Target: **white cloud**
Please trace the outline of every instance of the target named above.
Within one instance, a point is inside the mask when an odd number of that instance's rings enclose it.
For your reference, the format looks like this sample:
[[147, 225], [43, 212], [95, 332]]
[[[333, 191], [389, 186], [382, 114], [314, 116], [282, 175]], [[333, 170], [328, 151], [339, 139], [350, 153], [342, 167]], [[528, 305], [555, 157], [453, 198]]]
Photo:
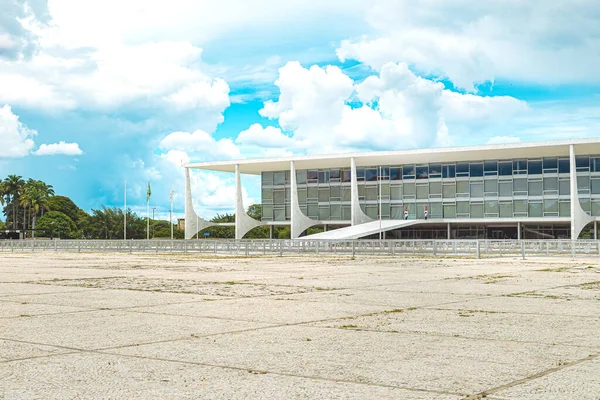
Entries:
[[230, 105], [229, 95], [229, 86], [223, 79], [216, 79], [212, 84], [209, 82], [199, 82], [193, 83], [182, 88], [178, 91], [168, 96], [167, 100], [179, 108], [184, 109], [205, 108], [221, 112]]
[[381, 0], [369, 12], [369, 21], [377, 33], [357, 39], [343, 41], [337, 51], [339, 59], [356, 59], [379, 69], [386, 63], [403, 61], [415, 66], [419, 72], [447, 77], [459, 87], [472, 90], [477, 82], [492, 81], [497, 78], [546, 84], [559, 84], [600, 82], [596, 67], [600, 62], [600, 30], [597, 18], [600, 8], [600, 4], [593, 0], [584, 0], [573, 3], [556, 0], [547, 0], [541, 8], [534, 2], [496, 1], [474, 2], [465, 0]]
[[495, 136], [491, 138], [490, 138], [487, 143], [490, 144], [505, 144], [518, 143], [520, 142], [520, 138], [512, 136]]
[[237, 144], [252, 146], [259, 146], [268, 148], [275, 147], [291, 147], [295, 146], [295, 140], [283, 134], [280, 128], [269, 126], [263, 128], [260, 124], [256, 123], [251, 125], [247, 130], [240, 132], [236, 140]]
[[[297, 63], [289, 63], [280, 69], [280, 75], [276, 83], [280, 88], [281, 93], [277, 102], [268, 101], [260, 112], [264, 116], [278, 120], [281, 129], [290, 135], [286, 135], [276, 127], [264, 128], [256, 124], [240, 134], [236, 142], [240, 144], [251, 144], [266, 147], [278, 147], [296, 152], [323, 153], [370, 149], [390, 149], [444, 146], [467, 140], [475, 133], [479, 135], [489, 135], [494, 133], [502, 123], [528, 111], [527, 104], [512, 97], [486, 97], [452, 92], [445, 89], [441, 83], [416, 76], [405, 63], [387, 63], [381, 69], [380, 73], [356, 84], [339, 69], [332, 67], [323, 68], [315, 66], [305, 69]], [[357, 98], [362, 104], [357, 105]]]
[[187, 132], [174, 132], [168, 135], [160, 142], [159, 147], [164, 150], [179, 150], [199, 156], [204, 160], [229, 159], [240, 157], [240, 152], [238, 148], [231, 139], [227, 138], [216, 140], [207, 132], [201, 130], [197, 130], [191, 133]]
[[55, 155], [69, 155], [71, 156], [84, 154], [77, 143], [67, 143], [63, 141], [58, 142], [60, 143], [45, 144], [41, 144], [38, 150], [33, 153], [38, 156]]
[[29, 129], [26, 125], [19, 121], [19, 117], [13, 113], [10, 106], [4, 105], [0, 110], [0, 143], [2, 147], [2, 151], [0, 151], [0, 158], [11, 158], [27, 156], [35, 145], [33, 139], [37, 134], [36, 130]]

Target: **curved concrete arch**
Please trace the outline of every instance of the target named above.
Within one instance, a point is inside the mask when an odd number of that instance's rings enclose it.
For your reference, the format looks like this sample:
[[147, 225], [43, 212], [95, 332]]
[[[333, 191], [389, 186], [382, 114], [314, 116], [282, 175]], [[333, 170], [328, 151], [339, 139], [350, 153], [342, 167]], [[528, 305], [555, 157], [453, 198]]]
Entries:
[[290, 161], [290, 176], [291, 188], [290, 192], [291, 198], [291, 239], [296, 239], [307, 229], [313, 226], [320, 224], [320, 221], [310, 218], [303, 213], [299, 206], [296, 177], [296, 173], [294, 161]]
[[186, 194], [185, 205], [185, 239], [192, 239], [195, 234], [204, 229], [208, 227], [216, 225], [215, 223], [209, 222], [199, 217], [196, 213], [194, 209], [192, 199], [191, 188], [190, 175], [189, 168], [185, 168], [185, 175], [186, 183], [185, 190]]
[[241, 179], [239, 169], [239, 164], [235, 164], [236, 190], [236, 201], [235, 208], [236, 212], [235, 219], [235, 239], [242, 239], [244, 235], [257, 226], [267, 225], [263, 222], [255, 219], [247, 215], [243, 203], [243, 195], [241, 183]]
[[366, 215], [362, 210], [360, 206], [358, 190], [357, 178], [356, 165], [355, 159], [353, 156], [351, 159], [351, 225], [357, 225], [373, 221], [375, 220]]
[[579, 199], [578, 190], [576, 164], [574, 145], [570, 144], [570, 182], [571, 202], [570, 206], [571, 216], [571, 239], [576, 240], [581, 232], [585, 227], [587, 225], [595, 220], [595, 219], [586, 213], [581, 206]]

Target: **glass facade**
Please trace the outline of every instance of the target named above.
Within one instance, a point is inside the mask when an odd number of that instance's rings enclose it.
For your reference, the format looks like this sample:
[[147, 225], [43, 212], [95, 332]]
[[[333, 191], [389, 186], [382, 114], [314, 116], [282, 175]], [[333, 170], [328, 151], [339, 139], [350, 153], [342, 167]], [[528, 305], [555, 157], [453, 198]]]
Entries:
[[[377, 220], [381, 211], [381, 219], [404, 219], [404, 210], [408, 210], [408, 219], [424, 219], [427, 209], [428, 219], [453, 218], [570, 217], [570, 165], [568, 156], [529, 159], [491, 160], [449, 163], [412, 164], [385, 166], [357, 167], [357, 181], [360, 207], [367, 216]], [[351, 177], [350, 168], [297, 170], [298, 199], [302, 213], [314, 219], [328, 221], [351, 221]], [[286, 171], [262, 172], [262, 204], [264, 221], [285, 221], [290, 219], [290, 172]], [[600, 155], [576, 156], [576, 163], [579, 197], [583, 209], [591, 215], [600, 216]]]

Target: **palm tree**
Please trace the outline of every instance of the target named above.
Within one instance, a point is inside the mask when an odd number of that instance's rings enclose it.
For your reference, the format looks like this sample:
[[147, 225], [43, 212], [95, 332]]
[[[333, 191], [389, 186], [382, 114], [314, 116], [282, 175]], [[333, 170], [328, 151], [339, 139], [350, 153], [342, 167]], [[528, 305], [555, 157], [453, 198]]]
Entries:
[[47, 193], [36, 185], [29, 187], [25, 194], [22, 197], [22, 205], [29, 207], [33, 218], [32, 223], [32, 238], [36, 237], [35, 236], [35, 229], [37, 218], [38, 212], [45, 210], [49, 210], [48, 203], [48, 197]]
[[[17, 230], [17, 209], [16, 209], [19, 197], [21, 196], [25, 183], [21, 176], [15, 175], [9, 175], [4, 181], [4, 191], [7, 197], [7, 203], [12, 201], [13, 215], [13, 221], [12, 228]], [[10, 201], [8, 200], [10, 197]]]

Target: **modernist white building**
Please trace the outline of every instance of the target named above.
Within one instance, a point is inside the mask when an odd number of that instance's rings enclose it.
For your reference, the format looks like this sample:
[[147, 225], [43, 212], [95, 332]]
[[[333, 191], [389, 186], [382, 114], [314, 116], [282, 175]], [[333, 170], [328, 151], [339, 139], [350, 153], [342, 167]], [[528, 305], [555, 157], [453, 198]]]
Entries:
[[[588, 238], [597, 238], [597, 220], [600, 215], [600, 138], [563, 141], [361, 153], [213, 162], [194, 162], [185, 164], [186, 184], [185, 234], [188, 239], [212, 224], [198, 217], [193, 207], [189, 174], [191, 169], [217, 171], [234, 173], [236, 178], [235, 220], [235, 238], [240, 239], [253, 228], [264, 225], [275, 226], [290, 225], [292, 239], [301, 238], [309, 227], [320, 226], [325, 228], [324, 232], [303, 237], [319, 239], [356, 239], [380, 234], [390, 238], [568, 238], [578, 238], [583, 230]], [[257, 221], [247, 215], [242, 200], [241, 174], [261, 175], [263, 221]]]

